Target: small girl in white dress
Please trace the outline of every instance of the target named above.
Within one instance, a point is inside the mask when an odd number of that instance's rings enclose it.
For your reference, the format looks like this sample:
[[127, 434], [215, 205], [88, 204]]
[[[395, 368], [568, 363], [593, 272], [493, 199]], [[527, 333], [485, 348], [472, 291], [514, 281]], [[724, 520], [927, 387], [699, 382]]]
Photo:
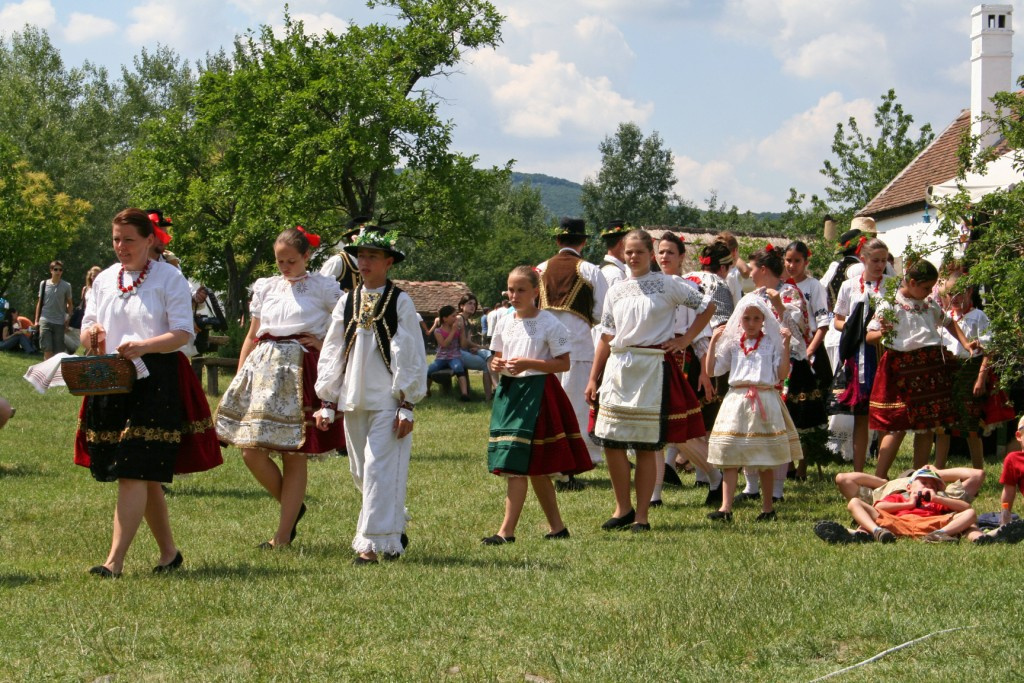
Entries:
[[[714, 376], [729, 372], [730, 388], [723, 401], [709, 439], [709, 463], [721, 467], [724, 475], [721, 508], [707, 516], [713, 521], [732, 521], [732, 507], [739, 468], [747, 466], [760, 470], [762, 489], [772, 491], [774, 467], [802, 459], [802, 453], [796, 428], [781, 398], [779, 387], [789, 371], [791, 334], [781, 327], [766, 303], [756, 293], [743, 296], [726, 325], [715, 330], [707, 356], [708, 374]], [[758, 522], [777, 519], [771, 496], [764, 495]]]

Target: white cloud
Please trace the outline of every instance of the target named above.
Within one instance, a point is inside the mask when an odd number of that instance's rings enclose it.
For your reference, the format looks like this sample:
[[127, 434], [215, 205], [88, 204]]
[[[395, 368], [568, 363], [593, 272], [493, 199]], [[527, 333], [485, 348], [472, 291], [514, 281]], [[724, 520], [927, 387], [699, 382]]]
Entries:
[[70, 44], [83, 43], [113, 34], [117, 29], [117, 24], [113, 21], [92, 15], [73, 12], [70, 16], [67, 24], [63, 30], [64, 37]]
[[196, 17], [188, 17], [186, 12], [178, 11], [182, 8], [173, 3], [156, 0], [150, 1], [132, 8], [129, 13], [134, 21], [128, 28], [127, 33], [130, 42], [137, 45], [152, 45], [158, 43], [172, 46], [189, 33], [189, 27]]
[[874, 137], [873, 120], [876, 104], [865, 98], [848, 102], [836, 91], [824, 96], [810, 109], [790, 117], [776, 130], [758, 143], [756, 149], [756, 163], [763, 168], [782, 174], [792, 179], [791, 184], [802, 184], [817, 187], [822, 186], [823, 178], [818, 172], [824, 160], [831, 155], [831, 145], [837, 123], [841, 122], [845, 125], [851, 116], [855, 118], [862, 133]]
[[887, 42], [884, 34], [870, 31], [863, 25], [859, 31], [826, 34], [802, 44], [783, 57], [783, 68], [785, 72], [801, 78], [809, 78], [820, 77], [833, 79], [846, 75], [853, 75], [867, 71], [877, 73], [885, 69], [887, 50]]
[[51, 28], [56, 23], [56, 12], [50, 0], [25, 0], [19, 3], [5, 3], [0, 10], [0, 31], [20, 31], [26, 23], [45, 29]]
[[475, 55], [469, 73], [485, 81], [504, 133], [523, 138], [552, 138], [565, 134], [589, 134], [610, 132], [622, 121], [645, 122], [653, 110], [653, 103], [638, 103], [617, 93], [607, 77], [589, 77], [582, 74], [574, 63], [563, 61], [557, 51], [532, 54], [529, 64], [515, 64], [502, 55], [485, 51]]

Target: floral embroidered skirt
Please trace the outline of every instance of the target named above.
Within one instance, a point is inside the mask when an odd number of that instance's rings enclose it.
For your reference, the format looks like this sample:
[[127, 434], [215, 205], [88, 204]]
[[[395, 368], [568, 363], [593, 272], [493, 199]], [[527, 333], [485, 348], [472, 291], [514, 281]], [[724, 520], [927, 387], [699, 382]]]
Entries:
[[114, 481], [122, 478], [164, 482], [172, 482], [173, 475], [205, 471], [223, 463], [208, 404], [187, 358], [181, 352], [169, 354], [146, 354], [142, 359], [150, 373], [147, 378], [137, 380], [129, 394], [87, 397], [83, 400], [75, 443], [75, 463], [88, 468], [97, 481]]
[[955, 358], [938, 346], [930, 346], [904, 352], [889, 349], [882, 355], [870, 396], [869, 413], [869, 425], [871, 429], [884, 432], [911, 431], [925, 431], [954, 423], [957, 415], [952, 399], [953, 383], [957, 368]]
[[286, 452], [298, 452], [314, 455], [346, 449], [342, 420], [335, 420], [330, 429], [322, 432], [316, 428], [313, 413], [320, 409], [321, 403], [315, 392], [316, 370], [320, 352], [289, 340], [261, 340], [248, 356], [222, 398], [216, 412], [216, 431], [221, 439], [240, 448], [252, 448]]

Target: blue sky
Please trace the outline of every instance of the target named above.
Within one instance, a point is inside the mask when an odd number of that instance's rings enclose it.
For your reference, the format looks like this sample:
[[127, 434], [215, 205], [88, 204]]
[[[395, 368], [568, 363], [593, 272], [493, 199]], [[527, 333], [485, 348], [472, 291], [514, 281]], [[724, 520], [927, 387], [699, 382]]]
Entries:
[[[435, 87], [448, 100], [443, 112], [456, 123], [455, 147], [489, 165], [516, 159], [516, 170], [549, 174], [580, 182], [600, 169], [599, 142], [623, 121], [634, 121], [648, 134], [656, 130], [675, 155], [678, 194], [700, 205], [711, 191], [743, 210], [782, 210], [791, 186], [809, 194], [823, 191], [822, 162], [827, 157], [836, 123], [853, 116], [868, 130], [880, 96], [891, 87], [918, 124], [930, 122], [938, 134], [970, 102], [970, 12], [976, 1], [949, 0], [493, 0], [507, 19], [498, 49], [471, 54], [461, 73]], [[47, 30], [69, 66], [88, 61], [105, 65], [115, 74], [145, 45], [167, 44], [189, 60], [230, 45], [234, 36], [260, 24], [281, 25], [284, 2], [264, 0], [28, 0], [0, 2], [0, 32], [8, 33], [30, 22]], [[350, 21], [364, 23], [382, 15], [361, 1], [291, 0], [291, 15], [304, 21], [308, 31], [344, 30]], [[1018, 32], [1024, 31], [1024, 0], [1013, 5]], [[1014, 55], [1014, 76], [1022, 74], [1023, 57]]]

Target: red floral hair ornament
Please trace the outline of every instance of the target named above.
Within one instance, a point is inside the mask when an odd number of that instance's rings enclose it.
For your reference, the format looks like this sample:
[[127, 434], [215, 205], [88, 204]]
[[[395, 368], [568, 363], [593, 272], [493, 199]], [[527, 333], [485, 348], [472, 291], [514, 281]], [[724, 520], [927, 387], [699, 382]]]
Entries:
[[859, 239], [855, 252], [855, 255], [860, 256], [863, 246], [867, 243], [867, 237], [863, 235]]
[[812, 252], [809, 248], [808, 250], [807, 257], [809, 260], [812, 255]]
[[773, 252], [775, 249], [774, 245], [771, 243], [767, 243], [765, 250], [767, 252]]
[[[153, 212], [148, 214], [148, 217], [152, 223], [154, 236], [155, 236], [158, 242], [166, 247], [172, 239], [169, 233], [167, 232], [160, 226], [161, 218], [160, 214]], [[172, 222], [167, 217], [166, 221], [168, 225]]]
[[703, 265], [706, 266], [711, 265], [712, 260], [710, 256], [703, 256], [699, 258], [699, 262]]
[[297, 225], [296, 230], [303, 234], [307, 239], [311, 247], [315, 248], [319, 247], [321, 240], [319, 236], [308, 231], [301, 225]]

